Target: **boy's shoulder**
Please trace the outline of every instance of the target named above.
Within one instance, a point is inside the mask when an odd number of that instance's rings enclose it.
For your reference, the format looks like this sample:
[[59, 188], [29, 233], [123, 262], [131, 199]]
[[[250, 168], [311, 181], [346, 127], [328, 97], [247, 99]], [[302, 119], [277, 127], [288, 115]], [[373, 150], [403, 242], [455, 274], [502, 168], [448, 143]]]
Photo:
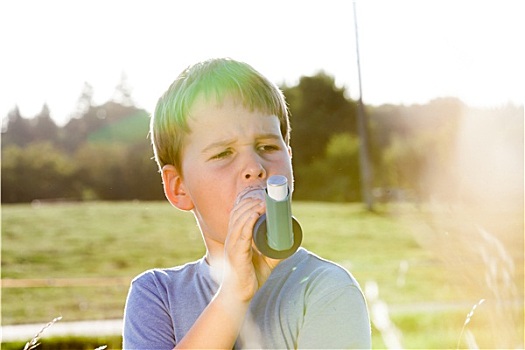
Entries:
[[178, 284], [186, 284], [200, 278], [206, 278], [209, 274], [206, 268], [206, 264], [204, 258], [181, 265], [168, 268], [156, 268], [150, 269], [138, 275], [132, 280], [132, 284], [150, 285], [153, 284], [159, 286], [169, 286], [175, 283]]
[[299, 278], [301, 283], [310, 283], [314, 282], [322, 284], [326, 284], [326, 286], [343, 285], [347, 286], [351, 285], [359, 287], [358, 283], [351, 273], [344, 267], [334, 262], [321, 257], [301, 247], [293, 256], [279, 265], [275, 274], [275, 278], [286, 274], [288, 278], [295, 279]]

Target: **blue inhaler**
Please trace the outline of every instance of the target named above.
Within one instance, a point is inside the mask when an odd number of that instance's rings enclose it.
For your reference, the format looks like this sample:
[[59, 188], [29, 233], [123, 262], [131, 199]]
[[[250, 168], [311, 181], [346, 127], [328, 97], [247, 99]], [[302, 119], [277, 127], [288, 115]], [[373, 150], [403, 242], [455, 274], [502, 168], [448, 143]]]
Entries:
[[276, 259], [284, 259], [295, 253], [301, 244], [303, 235], [301, 227], [298, 221], [292, 216], [291, 207], [291, 195], [286, 176], [274, 175], [267, 180], [267, 187], [265, 193], [266, 209], [266, 213], [259, 218], [254, 227], [253, 234], [253, 239], [258, 250], [263, 254], [268, 257]]

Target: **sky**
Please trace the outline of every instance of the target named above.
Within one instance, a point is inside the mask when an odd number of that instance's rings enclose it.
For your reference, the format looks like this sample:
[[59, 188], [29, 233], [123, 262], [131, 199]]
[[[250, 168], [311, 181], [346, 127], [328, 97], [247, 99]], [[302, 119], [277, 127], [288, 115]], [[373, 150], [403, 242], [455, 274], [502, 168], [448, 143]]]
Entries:
[[[301, 76], [313, 75], [321, 70], [334, 77], [337, 85], [345, 88], [350, 98], [359, 99], [359, 83], [356, 49], [358, 45], [363, 99], [365, 104], [423, 104], [435, 98], [454, 96], [473, 107], [497, 107], [508, 103], [523, 104], [525, 93], [524, 16], [525, 2], [521, 0], [478, 1], [460, 0], [315, 0], [192, 0], [107, 0], [45, 0], [0, 1], [0, 114], [3, 118], [17, 105], [23, 117], [33, 117], [47, 103], [56, 122], [63, 125], [73, 113], [85, 81], [93, 86], [95, 103], [100, 104], [111, 99], [116, 86], [125, 73], [136, 105], [151, 112], [158, 98], [181, 71], [190, 64], [213, 57], [230, 57], [247, 62], [278, 84], [295, 85]], [[357, 46], [354, 17], [355, 2], [358, 30]]]

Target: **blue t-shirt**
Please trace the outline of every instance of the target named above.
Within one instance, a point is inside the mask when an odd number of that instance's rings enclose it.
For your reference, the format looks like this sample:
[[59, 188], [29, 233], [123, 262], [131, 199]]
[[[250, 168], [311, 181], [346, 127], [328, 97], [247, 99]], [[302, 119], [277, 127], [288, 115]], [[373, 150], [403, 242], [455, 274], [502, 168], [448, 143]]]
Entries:
[[[300, 248], [295, 254], [280, 263], [272, 272], [265, 284], [261, 287], [252, 300], [235, 348], [269, 348], [273, 349], [294, 348], [371, 348], [371, 328], [365, 300], [358, 284], [351, 274], [340, 266]], [[133, 280], [129, 291], [124, 318], [123, 349], [171, 349], [183, 338], [218, 290], [219, 285], [209, 265], [203, 258], [195, 262], [169, 269], [156, 269], [145, 272]]]

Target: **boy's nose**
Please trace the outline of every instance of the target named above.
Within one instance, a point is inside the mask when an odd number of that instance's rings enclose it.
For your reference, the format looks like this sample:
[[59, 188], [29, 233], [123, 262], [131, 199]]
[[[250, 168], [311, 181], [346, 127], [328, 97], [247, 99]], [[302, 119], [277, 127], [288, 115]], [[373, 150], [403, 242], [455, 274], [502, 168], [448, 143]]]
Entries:
[[266, 171], [262, 164], [254, 159], [253, 159], [248, 163], [247, 162], [246, 166], [243, 171], [243, 176], [246, 180], [263, 179], [266, 177]]

